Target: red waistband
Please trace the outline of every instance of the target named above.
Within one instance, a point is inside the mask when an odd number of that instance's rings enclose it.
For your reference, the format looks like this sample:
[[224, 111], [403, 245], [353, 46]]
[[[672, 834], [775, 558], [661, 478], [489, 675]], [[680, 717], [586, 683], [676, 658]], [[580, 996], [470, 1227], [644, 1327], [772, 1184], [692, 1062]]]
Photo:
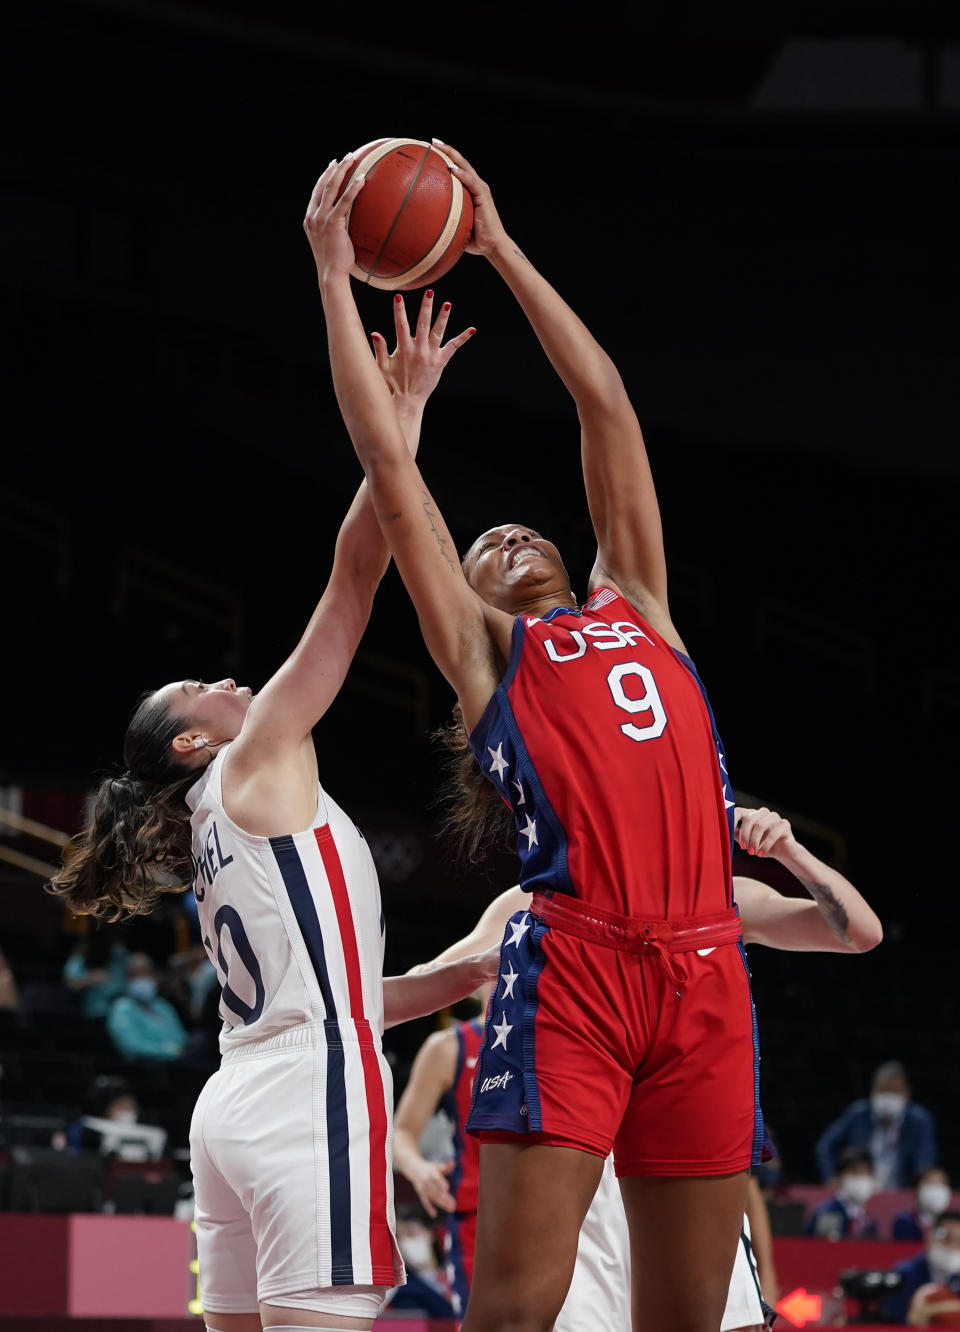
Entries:
[[538, 893], [533, 894], [530, 910], [547, 924], [564, 932], [620, 950], [638, 954], [650, 947], [673, 954], [737, 943], [742, 934], [739, 912], [733, 908], [714, 914], [670, 920], [638, 919], [597, 907], [569, 895]]

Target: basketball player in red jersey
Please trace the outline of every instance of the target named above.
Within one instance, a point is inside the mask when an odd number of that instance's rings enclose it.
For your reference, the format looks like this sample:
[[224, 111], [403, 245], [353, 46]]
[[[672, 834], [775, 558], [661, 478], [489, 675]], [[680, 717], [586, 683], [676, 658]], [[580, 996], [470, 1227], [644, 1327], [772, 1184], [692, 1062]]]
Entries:
[[485, 255], [516, 297], [579, 410], [584, 481], [599, 549], [585, 605], [578, 604], [556, 546], [517, 522], [493, 527], [473, 544], [460, 567], [449, 531], [407, 450], [391, 399], [368, 348], [349, 280], [353, 252], [332, 169], [317, 182], [304, 223], [316, 260], [335, 389], [384, 533], [418, 613], [427, 647], [455, 690], [475, 760], [516, 819], [522, 888], [533, 894], [529, 909], [509, 923], [502, 947], [501, 982], [491, 1006], [467, 1127], [481, 1137], [480, 1198], [474, 1279], [464, 1332], [547, 1332], [562, 1305], [574, 1267], [579, 1229], [612, 1147], [630, 1227], [635, 1315], [660, 1332], [716, 1332], [739, 1237], [749, 1166], [762, 1141], [752, 1000], [731, 887], [732, 796], [706, 696], [669, 614], [659, 510], [641, 432], [617, 369], [577, 317], [512, 242], [500, 220], [489, 189], [460, 155], [444, 147], [475, 203], [474, 252]]
[[[412, 1183], [428, 1216], [436, 1217], [438, 1208], [446, 1213], [444, 1253], [455, 1313], [463, 1315], [472, 1281], [477, 1218], [479, 1170], [479, 1145], [477, 1139], [464, 1131], [472, 1099], [475, 1072], [485, 1023], [479, 1016], [431, 1034], [418, 1051], [394, 1119], [394, 1160], [396, 1169]], [[444, 1166], [424, 1159], [418, 1146], [427, 1122], [438, 1108], [444, 1111], [453, 1131], [453, 1160]], [[484, 1013], [494, 985], [488, 985], [480, 993]]]
[[[736, 875], [733, 883], [745, 942], [782, 950], [861, 954], [879, 945], [883, 932], [879, 919], [854, 885], [798, 842], [787, 819], [766, 808], [735, 810], [737, 843], [750, 855], [773, 858], [790, 871], [806, 889], [810, 897], [786, 897], [761, 880]], [[630, 1245], [620, 1196], [613, 1183], [608, 1166], [582, 1226], [573, 1281], [553, 1332], [592, 1332], [596, 1329], [622, 1329], [629, 1326]], [[768, 1216], [756, 1180], [752, 1178], [742, 1241], [738, 1249], [720, 1332], [758, 1332], [765, 1326], [763, 1305], [776, 1306], [777, 1294]], [[421, 1113], [410, 1117], [414, 1131], [422, 1131], [432, 1091], [446, 1079], [452, 1066], [451, 1031], [431, 1034], [416, 1058], [397, 1112], [398, 1133], [405, 1100]], [[472, 931], [439, 954], [434, 964], [474, 955], [501, 940], [506, 922], [524, 907], [522, 890], [517, 886], [502, 893], [486, 908]], [[442, 1167], [423, 1160], [413, 1146], [405, 1143], [404, 1153], [395, 1152], [397, 1167], [413, 1182], [425, 1207], [453, 1208]], [[446, 1112], [453, 1118], [457, 1112], [455, 1103]]]

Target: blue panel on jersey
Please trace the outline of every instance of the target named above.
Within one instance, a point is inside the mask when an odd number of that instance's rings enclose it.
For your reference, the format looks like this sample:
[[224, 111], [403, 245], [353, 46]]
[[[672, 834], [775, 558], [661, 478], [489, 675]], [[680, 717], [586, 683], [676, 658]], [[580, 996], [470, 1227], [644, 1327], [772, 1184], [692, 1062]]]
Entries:
[[440, 1108], [451, 1124], [454, 1155], [454, 1167], [448, 1179], [449, 1188], [455, 1199], [463, 1174], [463, 1151], [464, 1147], [463, 1128], [456, 1098], [456, 1091], [464, 1069], [466, 1050], [462, 1026], [456, 1029], [457, 1049], [456, 1069], [452, 1084], [443, 1094], [440, 1101]]
[[484, 1041], [480, 1049], [467, 1128], [471, 1130], [495, 1130], [523, 1133], [542, 1131], [541, 1106], [536, 1074], [535, 1027], [538, 1003], [537, 985], [547, 957], [541, 943], [549, 927], [523, 910], [516, 912], [508, 923], [501, 949], [498, 982], [486, 1019]]
[[315, 972], [323, 1000], [327, 1019], [337, 1019], [337, 1012], [326, 963], [322, 930], [306, 875], [292, 836], [284, 835], [269, 840]]
[[754, 1130], [752, 1146], [751, 1165], [756, 1166], [762, 1163], [766, 1132], [759, 1097], [759, 1069], [760, 1059], [758, 1030], [755, 1007], [750, 987], [751, 975], [744, 945], [741, 940], [737, 945], [748, 982], [750, 993], [754, 1057]]
[[[507, 692], [515, 676], [524, 642], [523, 620], [519, 616], [514, 623], [510, 664], [507, 671], [470, 736], [470, 746], [483, 773], [505, 799], [513, 812], [518, 834], [517, 849], [521, 864], [520, 885], [531, 893], [542, 887], [573, 894], [568, 865], [568, 839], [563, 826], [547, 798], [514, 716]], [[559, 611], [570, 614], [569, 609], [561, 607]]]
[[705, 703], [716, 748], [728, 825], [731, 854], [731, 862], [734, 847], [735, 803], [732, 787], [727, 771], [724, 748], [717, 727], [714, 714], [704, 685], [692, 660], [678, 649], [673, 648], [674, 655], [689, 671], [696, 683]]
[[446, 1271], [451, 1290], [451, 1301], [455, 1314], [461, 1318], [466, 1309], [470, 1289], [467, 1275], [460, 1219], [455, 1213], [447, 1215], [445, 1243]]
[[326, 1128], [328, 1159], [331, 1262], [331, 1276], [334, 1285], [354, 1285], [355, 1281], [352, 1263], [351, 1192], [349, 1147], [350, 1138], [344, 1064], [344, 1051], [339, 1039], [340, 1033], [336, 1022], [324, 1023], [327, 1033], [326, 1107]]

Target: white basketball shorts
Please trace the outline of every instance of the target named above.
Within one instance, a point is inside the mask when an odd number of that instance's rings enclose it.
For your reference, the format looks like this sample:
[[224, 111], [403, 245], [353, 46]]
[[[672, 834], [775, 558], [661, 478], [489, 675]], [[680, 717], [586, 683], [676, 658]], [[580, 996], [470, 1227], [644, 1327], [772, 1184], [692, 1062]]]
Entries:
[[748, 1218], [744, 1214], [742, 1231], [721, 1326], [721, 1332], [731, 1332], [735, 1329], [751, 1328], [765, 1324], [761, 1301], [761, 1293], [756, 1264], [750, 1240], [750, 1230]]
[[581, 1228], [575, 1269], [566, 1300], [554, 1326], [554, 1332], [618, 1332], [631, 1329], [630, 1249], [627, 1223], [611, 1154], [606, 1159], [598, 1188]]
[[194, 1110], [190, 1135], [201, 1294], [205, 1310], [222, 1313], [255, 1311], [260, 1301], [283, 1303], [283, 1296], [304, 1296], [312, 1290], [354, 1286], [393, 1286], [405, 1280], [395, 1236], [392, 1163], [392, 1077], [375, 1038], [319, 1022], [303, 1024], [226, 1052], [220, 1069], [207, 1081]]

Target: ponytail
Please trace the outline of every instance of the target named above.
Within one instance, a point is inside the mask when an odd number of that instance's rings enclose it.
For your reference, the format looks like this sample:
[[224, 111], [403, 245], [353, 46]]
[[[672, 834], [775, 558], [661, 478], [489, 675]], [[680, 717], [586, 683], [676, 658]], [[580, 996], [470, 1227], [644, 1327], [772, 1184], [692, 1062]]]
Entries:
[[123, 748], [128, 771], [101, 781], [94, 798], [92, 814], [86, 826], [73, 841], [62, 869], [52, 879], [47, 891], [63, 898], [75, 914], [88, 914], [110, 923], [151, 911], [162, 893], [183, 891], [192, 879], [190, 812], [183, 797], [200, 774], [200, 770], [175, 758], [171, 741], [191, 724], [187, 718], [170, 712], [155, 692], [143, 695], [128, 725]]
[[483, 774], [471, 750], [459, 703], [454, 706], [451, 721], [434, 731], [433, 737], [447, 750], [443, 765], [447, 774], [447, 785], [439, 803], [446, 806], [443, 828], [458, 842], [460, 861], [474, 863], [481, 860], [489, 849], [513, 848], [515, 844], [515, 828], [511, 811], [496, 790]]

